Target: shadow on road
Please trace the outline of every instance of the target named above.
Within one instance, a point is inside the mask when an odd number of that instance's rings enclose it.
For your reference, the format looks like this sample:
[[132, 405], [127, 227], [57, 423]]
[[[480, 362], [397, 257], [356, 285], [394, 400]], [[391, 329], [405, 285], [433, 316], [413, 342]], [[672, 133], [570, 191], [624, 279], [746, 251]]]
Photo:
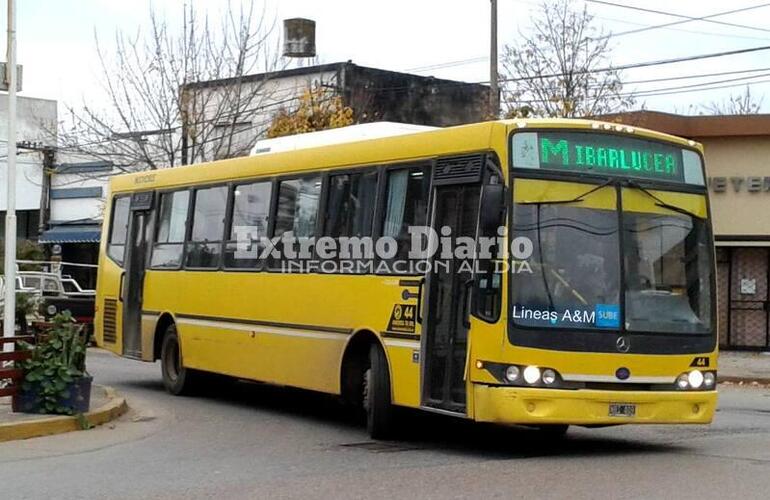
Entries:
[[[270, 414], [305, 420], [311, 425], [326, 425], [353, 432], [352, 441], [334, 447], [341, 449], [362, 449], [377, 453], [386, 453], [422, 450], [439, 450], [450, 453], [500, 459], [521, 459], [552, 456], [600, 456], [682, 452], [682, 444], [669, 444], [649, 443], [628, 438], [603, 435], [589, 436], [584, 432], [576, 433], [572, 431], [563, 437], [550, 437], [539, 430], [525, 427], [482, 424], [455, 418], [413, 410], [400, 410], [398, 440], [378, 443], [371, 441], [366, 434], [363, 415], [345, 406], [334, 396], [299, 389], [233, 380], [222, 377], [212, 377], [212, 381], [195, 397], [211, 403], [219, 403]], [[137, 380], [124, 385], [154, 392], [164, 392], [161, 381]]]

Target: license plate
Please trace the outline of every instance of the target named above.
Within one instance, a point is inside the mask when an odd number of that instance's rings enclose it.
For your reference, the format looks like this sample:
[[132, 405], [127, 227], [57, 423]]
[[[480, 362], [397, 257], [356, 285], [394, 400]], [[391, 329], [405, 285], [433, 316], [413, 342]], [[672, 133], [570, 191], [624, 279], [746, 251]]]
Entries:
[[609, 405], [609, 416], [614, 417], [634, 417], [636, 414], [636, 404], [627, 404], [613, 403]]

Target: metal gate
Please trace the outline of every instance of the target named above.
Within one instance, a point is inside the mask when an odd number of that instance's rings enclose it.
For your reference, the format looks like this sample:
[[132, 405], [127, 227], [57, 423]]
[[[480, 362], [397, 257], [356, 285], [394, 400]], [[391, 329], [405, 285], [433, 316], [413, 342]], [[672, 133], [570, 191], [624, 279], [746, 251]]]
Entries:
[[770, 349], [770, 297], [768, 289], [768, 273], [770, 273], [770, 251], [766, 248], [719, 248], [717, 254], [719, 317], [720, 325], [719, 329], [720, 345], [726, 348], [749, 349]]

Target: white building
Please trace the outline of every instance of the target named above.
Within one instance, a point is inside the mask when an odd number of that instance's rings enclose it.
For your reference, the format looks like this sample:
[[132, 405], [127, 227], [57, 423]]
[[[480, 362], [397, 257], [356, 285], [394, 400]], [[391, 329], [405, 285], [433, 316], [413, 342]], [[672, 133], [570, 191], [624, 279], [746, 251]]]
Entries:
[[[109, 176], [115, 173], [112, 165], [102, 162], [82, 161], [56, 149], [57, 101], [18, 96], [17, 111], [17, 143], [28, 143], [28, 147], [18, 148], [16, 182], [17, 238], [35, 241], [46, 245], [51, 254], [60, 255], [64, 262], [96, 263], [104, 208], [104, 197]], [[5, 218], [7, 206], [7, 99], [0, 99], [0, 236], [5, 237]], [[95, 286], [95, 272], [85, 271], [78, 278], [83, 286], [91, 287]], [[46, 170], [45, 153], [46, 148], [51, 155]]]
[[[20, 148], [17, 158], [16, 189], [17, 239], [37, 239], [39, 229], [43, 164], [43, 158], [40, 153]], [[17, 100], [17, 142], [27, 141], [41, 145], [54, 145], [57, 120], [57, 101], [19, 96]], [[0, 99], [0, 233], [5, 238], [5, 218], [7, 207], [7, 188], [8, 104], [8, 99]]]
[[[78, 161], [64, 154], [58, 154], [56, 163], [50, 177], [50, 187], [48, 197], [46, 228], [39, 236], [39, 243], [48, 245], [52, 253], [61, 257], [62, 261], [89, 264], [96, 264], [98, 260], [98, 251], [109, 177], [118, 173], [110, 163], [99, 161]], [[82, 286], [91, 288], [95, 286], [96, 275], [94, 270], [72, 268], [66, 271], [75, 277]]]

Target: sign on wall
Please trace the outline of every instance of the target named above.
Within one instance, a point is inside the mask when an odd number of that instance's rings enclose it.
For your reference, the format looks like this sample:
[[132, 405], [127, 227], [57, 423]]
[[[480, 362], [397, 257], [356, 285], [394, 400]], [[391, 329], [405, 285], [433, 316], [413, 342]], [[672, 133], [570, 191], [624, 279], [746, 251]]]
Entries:
[[763, 177], [759, 176], [713, 176], [708, 178], [708, 184], [712, 192], [717, 193], [725, 192], [729, 191], [734, 192], [770, 192], [770, 176]]

